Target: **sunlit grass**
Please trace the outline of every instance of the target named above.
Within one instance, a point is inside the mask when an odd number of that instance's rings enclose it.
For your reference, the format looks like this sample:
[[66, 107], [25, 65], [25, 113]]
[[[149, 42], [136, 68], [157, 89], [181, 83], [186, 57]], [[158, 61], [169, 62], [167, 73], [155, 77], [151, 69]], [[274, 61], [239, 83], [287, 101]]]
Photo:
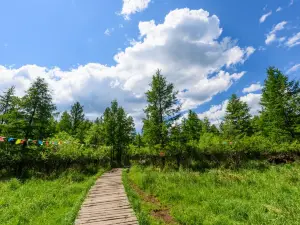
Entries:
[[103, 170], [93, 175], [85, 175], [74, 170], [69, 170], [55, 179], [41, 179], [35, 178], [29, 179], [23, 182], [15, 178], [4, 181], [0, 181], [0, 224], [33, 224], [42, 225], [51, 224], [55, 225], [62, 224], [73, 224], [76, 217], [77, 213], [86, 194], [89, 189], [94, 183], [96, 179], [103, 171]]
[[171, 213], [176, 220], [182, 224], [192, 225], [193, 224], [296, 224], [300, 224], [300, 164], [294, 163], [295, 164], [277, 165], [271, 165], [265, 168], [258, 169], [252, 168], [238, 170], [214, 169], [202, 173], [185, 171], [175, 172], [162, 172], [153, 168], [132, 167], [128, 177], [132, 180], [142, 189], [148, 193], [158, 197], [163, 204], [169, 206]]

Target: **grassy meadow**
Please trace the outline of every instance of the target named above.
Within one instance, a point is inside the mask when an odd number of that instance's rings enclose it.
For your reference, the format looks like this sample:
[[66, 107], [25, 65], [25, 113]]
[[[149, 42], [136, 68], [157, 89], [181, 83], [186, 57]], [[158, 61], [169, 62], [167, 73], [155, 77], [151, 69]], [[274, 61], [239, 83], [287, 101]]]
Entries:
[[98, 177], [102, 174], [104, 170], [100, 170], [97, 174], [84, 174], [72, 169], [69, 169], [62, 174], [43, 178], [31, 178], [23, 181], [13, 178], [0, 181], [0, 224], [3, 225], [28, 224], [44, 225], [73, 224], [82, 202], [88, 190], [94, 183], [97, 177]]
[[[204, 172], [180, 171], [160, 171], [160, 169], [149, 167], [141, 167], [135, 166], [131, 168], [129, 172], [124, 172], [123, 178], [129, 198], [139, 218], [140, 224], [167, 224], [162, 219], [153, 217], [153, 212], [157, 211], [158, 204], [149, 201], [149, 196], [155, 196], [161, 204], [160, 208], [168, 209], [169, 213], [177, 223], [189, 225], [214, 224], [300, 224], [300, 163], [276, 165], [261, 163], [256, 161], [246, 168], [237, 170], [219, 169], [212, 169]], [[143, 194], [136, 190], [136, 186], [145, 193]], [[140, 197], [147, 194], [147, 198]]]

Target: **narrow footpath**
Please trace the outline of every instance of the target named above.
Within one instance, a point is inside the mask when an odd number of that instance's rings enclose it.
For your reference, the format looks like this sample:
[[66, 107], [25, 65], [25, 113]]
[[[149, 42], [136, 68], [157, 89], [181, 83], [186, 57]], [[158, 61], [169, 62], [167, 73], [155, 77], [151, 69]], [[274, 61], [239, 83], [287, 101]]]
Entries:
[[96, 182], [89, 192], [87, 197], [82, 205], [76, 220], [75, 223], [76, 225], [80, 224], [101, 225], [138, 225], [138, 222], [134, 213], [129, 203], [124, 187], [122, 183], [122, 169], [113, 169], [113, 170], [102, 175]]

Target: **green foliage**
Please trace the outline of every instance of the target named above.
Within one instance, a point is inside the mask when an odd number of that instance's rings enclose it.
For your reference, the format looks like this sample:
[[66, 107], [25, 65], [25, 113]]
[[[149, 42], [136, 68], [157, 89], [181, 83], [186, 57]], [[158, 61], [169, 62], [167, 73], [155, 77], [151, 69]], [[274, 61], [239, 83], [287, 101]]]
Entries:
[[224, 122], [224, 126], [222, 127], [224, 134], [225, 138], [231, 138], [239, 135], [243, 136], [252, 134], [251, 133], [250, 120], [251, 116], [249, 112], [249, 108], [247, 104], [248, 103], [243, 102], [234, 94], [233, 94], [230, 99], [228, 103], [228, 105], [226, 109], [226, 113]]
[[[297, 163], [289, 165], [261, 167], [259, 162], [251, 162], [248, 166], [240, 170], [217, 169], [209, 170], [201, 173], [182, 170], [178, 172], [161, 172], [157, 169], [153, 168], [132, 167], [127, 175], [127, 180], [131, 180], [140, 188], [147, 193], [157, 197], [163, 205], [167, 205], [171, 213], [179, 224], [199, 225], [197, 224], [300, 224], [299, 214], [300, 212], [298, 205], [300, 201], [300, 180], [298, 175], [300, 171], [300, 165]], [[139, 207], [141, 209], [139, 213], [145, 211], [146, 204], [142, 202]]]
[[72, 134], [75, 135], [79, 133], [80, 131], [80, 125], [84, 122], [85, 114], [84, 116], [83, 106], [78, 102], [76, 102], [71, 108], [71, 112], [70, 117], [71, 115], [72, 130]]
[[163, 148], [166, 145], [168, 136], [168, 129], [174, 120], [178, 118], [178, 113], [180, 109], [180, 105], [178, 105], [178, 101], [177, 96], [178, 92], [174, 91], [174, 87], [172, 83], [167, 83], [166, 78], [161, 74], [160, 70], [157, 70], [156, 74], [152, 77], [152, 81], [150, 85], [150, 90], [147, 91], [146, 94], [148, 104], [145, 110], [146, 117], [143, 121], [143, 130], [146, 142], [150, 145], [154, 145], [161, 144]]
[[297, 128], [299, 126], [300, 118], [299, 120], [300, 112], [300, 91], [299, 82], [292, 81], [288, 81], [288, 77], [284, 75], [277, 69], [270, 67], [267, 71], [268, 76], [265, 82], [262, 94], [261, 104], [262, 108], [261, 116], [263, 124], [262, 128], [263, 134], [271, 138], [276, 141], [283, 141], [292, 140], [299, 135]]
[[116, 158], [119, 164], [121, 164], [122, 157], [124, 156], [124, 151], [128, 148], [129, 144], [133, 142], [134, 136], [134, 130], [135, 132], [133, 118], [127, 114], [123, 108], [118, 106], [116, 99], [111, 104], [111, 108], [106, 108], [103, 119], [103, 124], [100, 125], [103, 126], [105, 144], [108, 146], [112, 146], [111, 158], [112, 160]]
[[73, 224], [82, 203], [88, 191], [98, 177], [102, 174], [104, 170], [96, 171], [96, 173], [88, 174], [78, 170], [71, 169], [61, 174], [54, 177], [40, 178], [34, 178], [22, 182], [15, 178], [3, 181], [0, 181], [0, 224], [6, 225], [11, 224], [34, 224], [38, 225], [43, 224], [66, 224]]
[[64, 111], [59, 122], [57, 126], [58, 126], [58, 131], [61, 132], [66, 132], [70, 134], [71, 134], [72, 128], [72, 119], [70, 114], [66, 111]]
[[185, 137], [186, 141], [190, 141], [192, 140], [197, 141], [199, 140], [202, 129], [202, 122], [198, 117], [196, 113], [191, 110], [189, 110], [188, 114], [187, 119], [183, 119], [182, 124], [182, 130], [183, 134]]
[[48, 85], [44, 79], [38, 77], [32, 84], [30, 88], [26, 92], [25, 96], [23, 97], [22, 104], [22, 112], [24, 116], [25, 120], [25, 139], [32, 138], [37, 138], [41, 139], [52, 135], [47, 132], [47, 128], [51, 122], [52, 117], [55, 110], [56, 110], [56, 106], [52, 102], [52, 97]]

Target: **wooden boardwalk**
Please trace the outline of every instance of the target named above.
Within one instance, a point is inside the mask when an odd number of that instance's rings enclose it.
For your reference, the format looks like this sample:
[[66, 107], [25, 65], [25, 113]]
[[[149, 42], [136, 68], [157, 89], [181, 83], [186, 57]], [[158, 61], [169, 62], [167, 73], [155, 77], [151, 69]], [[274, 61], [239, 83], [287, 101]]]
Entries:
[[77, 218], [74, 224], [107, 225], [138, 225], [136, 217], [130, 205], [122, 183], [122, 169], [113, 169], [113, 170], [102, 175], [96, 182], [89, 192], [87, 197], [84, 202], [80, 210]]

